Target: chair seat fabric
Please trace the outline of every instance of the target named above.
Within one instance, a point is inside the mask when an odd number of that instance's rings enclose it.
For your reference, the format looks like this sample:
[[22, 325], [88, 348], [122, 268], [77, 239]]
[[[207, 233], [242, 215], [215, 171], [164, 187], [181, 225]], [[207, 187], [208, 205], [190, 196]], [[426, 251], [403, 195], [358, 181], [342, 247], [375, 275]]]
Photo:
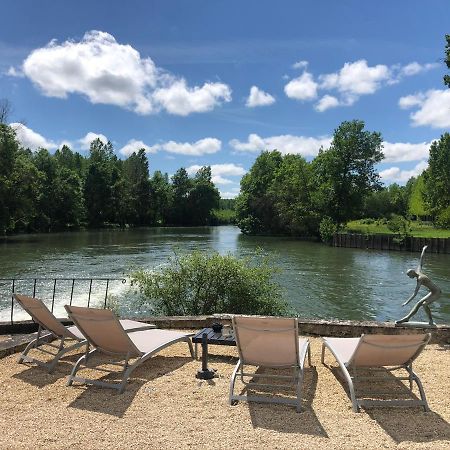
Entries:
[[145, 353], [149, 353], [154, 351], [160, 347], [170, 343], [179, 339], [187, 338], [188, 334], [170, 330], [150, 329], [151, 330], [135, 331], [129, 332], [128, 335], [131, 340], [140, 352]]
[[360, 341], [360, 338], [338, 338], [324, 337], [323, 340], [329, 344], [332, 348], [338, 359], [342, 361], [345, 365], [348, 363]]

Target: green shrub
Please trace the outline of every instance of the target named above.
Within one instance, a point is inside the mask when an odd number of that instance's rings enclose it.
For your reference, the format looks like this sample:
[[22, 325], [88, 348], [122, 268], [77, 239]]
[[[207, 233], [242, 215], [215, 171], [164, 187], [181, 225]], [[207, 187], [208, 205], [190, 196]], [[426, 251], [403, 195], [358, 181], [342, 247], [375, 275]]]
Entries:
[[441, 211], [436, 218], [436, 226], [440, 228], [450, 228], [450, 206], [448, 206], [448, 207]]
[[403, 244], [407, 238], [411, 236], [411, 228], [410, 221], [405, 218], [405, 217], [398, 215], [393, 214], [391, 218], [387, 224], [389, 230], [397, 234], [396, 242]]
[[148, 271], [140, 270], [131, 274], [132, 284], [137, 286], [142, 296], [141, 304], [150, 305], [155, 312], [164, 315], [208, 315], [216, 313], [278, 315], [286, 314], [287, 307], [281, 298], [281, 286], [273, 280], [274, 269], [267, 258], [257, 254], [251, 257], [237, 258], [230, 255], [220, 255], [216, 253], [204, 253], [197, 251], [188, 255], [180, 256], [176, 255], [170, 259], [168, 264], [155, 271]]
[[322, 242], [329, 243], [333, 240], [333, 235], [336, 233], [338, 228], [336, 223], [329, 217], [324, 217], [321, 221], [319, 227], [319, 231]]
[[211, 212], [211, 224], [214, 225], [224, 225], [235, 224], [236, 222], [236, 214], [234, 210], [228, 209], [213, 209]]

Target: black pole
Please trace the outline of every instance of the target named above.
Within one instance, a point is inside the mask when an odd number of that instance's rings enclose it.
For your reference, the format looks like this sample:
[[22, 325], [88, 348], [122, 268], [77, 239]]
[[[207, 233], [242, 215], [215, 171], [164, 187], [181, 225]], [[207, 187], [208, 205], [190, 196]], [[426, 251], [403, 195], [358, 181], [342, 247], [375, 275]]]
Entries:
[[207, 334], [203, 332], [202, 337], [202, 369], [197, 372], [196, 377], [197, 378], [201, 379], [205, 379], [205, 380], [214, 378], [215, 374], [215, 371], [213, 370], [208, 369], [208, 351]]

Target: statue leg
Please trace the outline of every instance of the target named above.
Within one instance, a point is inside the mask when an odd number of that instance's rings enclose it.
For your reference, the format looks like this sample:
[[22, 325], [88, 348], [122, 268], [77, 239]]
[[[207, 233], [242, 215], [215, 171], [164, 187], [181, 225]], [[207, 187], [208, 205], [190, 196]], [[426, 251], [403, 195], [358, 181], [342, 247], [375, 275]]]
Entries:
[[431, 310], [427, 303], [424, 303], [423, 306], [424, 310], [427, 315], [429, 319], [429, 323], [430, 325], [434, 325], [434, 319], [433, 321]]
[[418, 311], [421, 305], [422, 306], [423, 304], [423, 300], [420, 300], [405, 317], [395, 322], [399, 324], [402, 323], [409, 321], [411, 317], [415, 315]]

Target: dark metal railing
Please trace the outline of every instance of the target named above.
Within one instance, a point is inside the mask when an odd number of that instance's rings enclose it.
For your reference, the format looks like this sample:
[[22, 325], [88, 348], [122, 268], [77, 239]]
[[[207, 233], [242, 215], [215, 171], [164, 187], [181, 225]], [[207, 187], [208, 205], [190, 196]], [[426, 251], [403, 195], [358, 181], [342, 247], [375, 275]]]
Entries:
[[[16, 293], [16, 289], [19, 282], [32, 282], [32, 297], [36, 297], [36, 291], [38, 284], [53, 283], [52, 293], [51, 311], [53, 314], [55, 302], [57, 282], [71, 282], [70, 291], [69, 305], [72, 305], [74, 293], [75, 285], [76, 282], [89, 282], [89, 288], [87, 298], [87, 306], [90, 306], [92, 292], [93, 282], [104, 282], [104, 300], [103, 307], [106, 308], [110, 283], [115, 281], [119, 281], [123, 284], [127, 283], [125, 278], [112, 278], [108, 277], [94, 278], [44, 278], [36, 277], [34, 278], [0, 278], [0, 283], [11, 283], [11, 287], [10, 296], [11, 300], [10, 309], [11, 307], [10, 316], [11, 325], [13, 324], [14, 308], [14, 299], [13, 294]], [[26, 293], [22, 291], [17, 293]], [[29, 291], [27, 293], [31, 294]]]

